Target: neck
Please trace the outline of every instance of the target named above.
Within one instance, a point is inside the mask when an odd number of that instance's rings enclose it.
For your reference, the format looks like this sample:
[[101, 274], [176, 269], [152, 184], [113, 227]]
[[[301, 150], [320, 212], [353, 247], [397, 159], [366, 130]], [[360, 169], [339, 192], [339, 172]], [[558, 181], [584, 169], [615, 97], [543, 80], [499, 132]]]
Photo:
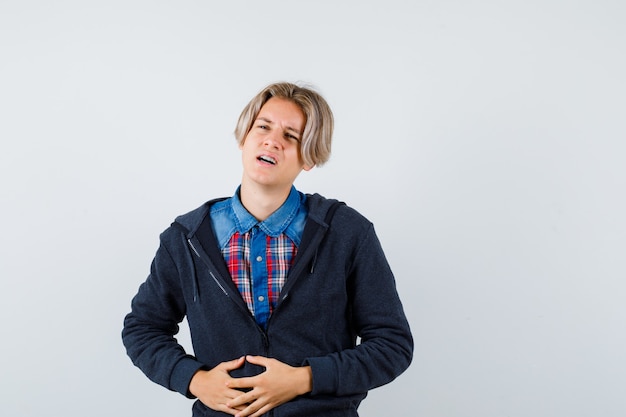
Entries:
[[240, 199], [243, 205], [257, 220], [262, 221], [266, 219], [284, 203], [289, 195], [291, 187], [283, 188], [272, 188], [259, 186], [255, 187], [242, 182], [240, 190]]

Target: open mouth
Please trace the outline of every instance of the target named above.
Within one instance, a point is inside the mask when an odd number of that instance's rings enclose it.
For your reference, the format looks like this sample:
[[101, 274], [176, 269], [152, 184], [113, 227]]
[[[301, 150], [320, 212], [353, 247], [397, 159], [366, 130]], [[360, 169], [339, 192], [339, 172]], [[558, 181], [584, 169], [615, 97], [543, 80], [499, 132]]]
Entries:
[[276, 161], [275, 159], [265, 155], [260, 155], [262, 156], [257, 157], [257, 160], [268, 163], [272, 165], [276, 165]]

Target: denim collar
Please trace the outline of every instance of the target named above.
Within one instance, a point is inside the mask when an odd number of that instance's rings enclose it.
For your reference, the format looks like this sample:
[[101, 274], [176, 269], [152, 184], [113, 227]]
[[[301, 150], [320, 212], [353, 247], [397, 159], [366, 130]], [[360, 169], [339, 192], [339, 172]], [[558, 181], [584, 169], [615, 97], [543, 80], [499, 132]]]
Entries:
[[282, 205], [266, 219], [260, 222], [248, 212], [241, 202], [239, 195], [240, 193], [240, 185], [234, 196], [230, 200], [235, 219], [236, 230], [242, 234], [247, 232], [255, 226], [257, 226], [267, 235], [273, 237], [277, 237], [284, 232], [294, 219], [298, 213], [301, 203], [300, 194], [292, 185], [289, 195]]

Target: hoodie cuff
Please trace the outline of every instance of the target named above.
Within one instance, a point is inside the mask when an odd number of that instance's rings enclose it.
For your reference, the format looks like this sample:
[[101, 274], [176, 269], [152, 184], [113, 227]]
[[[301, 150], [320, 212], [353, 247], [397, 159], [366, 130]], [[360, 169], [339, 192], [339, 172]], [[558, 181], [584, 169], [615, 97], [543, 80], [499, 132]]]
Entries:
[[310, 366], [312, 373], [312, 390], [310, 395], [327, 394], [331, 394], [336, 392], [338, 384], [337, 375], [337, 370], [334, 362], [331, 358], [318, 357], [314, 358], [309, 358], [304, 361], [304, 366]]
[[196, 398], [189, 391], [189, 385], [192, 378], [198, 370], [203, 369], [204, 365], [191, 357], [185, 357], [177, 363], [172, 372], [170, 379], [170, 388], [184, 395], [188, 398], [192, 399]]

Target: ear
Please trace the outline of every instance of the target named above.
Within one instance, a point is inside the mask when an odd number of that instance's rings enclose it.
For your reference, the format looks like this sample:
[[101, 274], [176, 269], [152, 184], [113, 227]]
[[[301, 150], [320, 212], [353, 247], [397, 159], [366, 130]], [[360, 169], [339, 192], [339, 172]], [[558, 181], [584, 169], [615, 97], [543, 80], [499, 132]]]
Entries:
[[315, 165], [310, 166], [308, 165], [304, 165], [303, 168], [304, 171], [309, 171], [315, 167]]

